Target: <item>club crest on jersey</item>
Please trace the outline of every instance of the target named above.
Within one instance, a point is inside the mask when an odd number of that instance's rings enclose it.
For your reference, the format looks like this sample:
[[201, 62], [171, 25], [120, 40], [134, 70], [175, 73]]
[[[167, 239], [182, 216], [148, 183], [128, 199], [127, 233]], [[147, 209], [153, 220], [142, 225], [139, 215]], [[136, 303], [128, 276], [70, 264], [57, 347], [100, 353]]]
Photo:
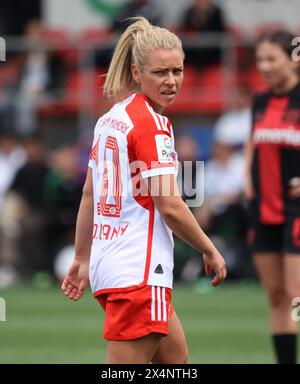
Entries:
[[161, 135], [161, 134], [155, 136], [156, 146], [158, 158], [159, 163], [170, 163], [172, 162], [172, 158], [171, 141], [170, 137], [166, 135]]

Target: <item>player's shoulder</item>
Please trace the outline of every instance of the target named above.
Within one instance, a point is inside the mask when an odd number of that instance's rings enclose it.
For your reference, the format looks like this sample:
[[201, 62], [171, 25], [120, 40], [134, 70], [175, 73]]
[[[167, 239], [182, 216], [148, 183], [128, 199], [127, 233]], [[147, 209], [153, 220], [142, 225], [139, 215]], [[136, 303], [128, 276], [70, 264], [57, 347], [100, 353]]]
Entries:
[[252, 98], [252, 111], [254, 114], [259, 111], [262, 112], [267, 106], [270, 100], [272, 99], [273, 95], [272, 91], [270, 90], [266, 90], [266, 91], [255, 93]]
[[148, 99], [144, 95], [140, 94], [135, 94], [126, 107], [126, 112], [128, 113], [129, 117], [133, 124], [135, 132], [139, 135], [152, 132], [163, 133], [168, 133], [169, 135], [170, 130], [169, 125], [170, 125], [169, 121], [166, 117], [159, 114], [155, 112]]
[[[272, 98], [276, 98], [277, 97], [272, 90], [265, 90], [267, 91], [256, 93], [254, 94], [252, 104], [254, 109], [260, 109], [266, 105]], [[285, 94], [281, 95], [289, 98], [297, 100], [300, 99], [300, 81], [294, 88]]]

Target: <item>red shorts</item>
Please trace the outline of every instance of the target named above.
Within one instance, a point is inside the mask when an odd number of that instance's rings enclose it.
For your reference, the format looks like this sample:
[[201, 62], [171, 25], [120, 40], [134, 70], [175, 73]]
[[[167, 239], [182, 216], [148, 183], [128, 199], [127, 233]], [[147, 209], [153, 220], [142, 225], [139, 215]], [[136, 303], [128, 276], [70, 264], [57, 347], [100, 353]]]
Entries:
[[143, 287], [143, 288], [127, 292], [116, 292], [103, 294], [96, 297], [96, 298], [106, 313], [103, 336], [107, 340], [133, 340], [147, 335], [151, 333], [159, 333], [165, 336], [168, 334], [168, 320], [174, 310], [171, 305], [171, 298], [172, 290], [164, 287], [148, 286]]

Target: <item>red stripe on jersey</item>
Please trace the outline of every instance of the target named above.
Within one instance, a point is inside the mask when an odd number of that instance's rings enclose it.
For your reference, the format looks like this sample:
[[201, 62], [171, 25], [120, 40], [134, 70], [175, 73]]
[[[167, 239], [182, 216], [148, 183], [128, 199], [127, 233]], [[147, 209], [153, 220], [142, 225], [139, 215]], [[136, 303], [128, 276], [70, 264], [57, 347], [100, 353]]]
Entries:
[[150, 198], [151, 204], [150, 202], [149, 213], [148, 236], [147, 249], [146, 263], [144, 277], [144, 284], [146, 284], [148, 279], [150, 267], [151, 258], [152, 250], [153, 235], [154, 223], [154, 215], [155, 213], [153, 200], [151, 199]]
[[103, 294], [117, 292], [129, 292], [137, 290], [146, 286], [146, 285], [143, 281], [142, 283], [135, 285], [133, 285], [128, 287], [124, 287], [116, 288], [118, 287], [110, 288], [106, 288], [98, 290], [93, 293], [93, 296], [96, 297]]
[[261, 150], [258, 154], [258, 158], [260, 170], [260, 190], [261, 194], [260, 205], [260, 214], [262, 223], [267, 224], [280, 224], [284, 222], [283, 201], [283, 196], [281, 174], [281, 165], [279, 153], [279, 148], [275, 146], [261, 144]]
[[[280, 146], [269, 143], [258, 143], [258, 162], [260, 171], [259, 178], [261, 198], [260, 199], [260, 215], [262, 223], [267, 224], [280, 224], [284, 222], [284, 206], [282, 186], [282, 173], [280, 155]], [[253, 129], [268, 128], [273, 129], [280, 128], [281, 123], [289, 101], [288, 97], [276, 97], [270, 99], [265, 110], [265, 112], [261, 120]]]
[[283, 115], [286, 111], [289, 100], [287, 97], [280, 97], [278, 98], [273, 98], [269, 101], [260, 125], [263, 125], [267, 127], [269, 125], [274, 127], [275, 123], [275, 126], [282, 121]]
[[[146, 106], [147, 100], [143, 95], [136, 95], [131, 102], [127, 105], [126, 110], [134, 126], [131, 132], [127, 135], [128, 145], [128, 149], [129, 161], [130, 163], [135, 160], [140, 160], [135, 158], [134, 157], [135, 147], [134, 140], [132, 140], [135, 131], [138, 131], [138, 135], [155, 130], [157, 130], [157, 125], [152, 114]], [[133, 196], [137, 203], [141, 205], [146, 209], [148, 209], [149, 213], [148, 231], [147, 248], [146, 260], [143, 285], [147, 283], [150, 267], [152, 248], [153, 235], [154, 223], [154, 203], [151, 196]]]

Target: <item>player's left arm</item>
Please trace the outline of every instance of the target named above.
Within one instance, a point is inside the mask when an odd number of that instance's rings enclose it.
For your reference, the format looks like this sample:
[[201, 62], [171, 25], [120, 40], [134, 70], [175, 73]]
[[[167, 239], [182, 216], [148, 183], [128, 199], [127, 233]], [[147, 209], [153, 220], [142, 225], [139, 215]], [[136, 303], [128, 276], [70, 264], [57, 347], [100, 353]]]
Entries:
[[[213, 271], [215, 274], [211, 283], [214, 287], [218, 285], [226, 278], [227, 273], [224, 259], [212, 242], [200, 227], [195, 218], [186, 204], [182, 199], [179, 193], [175, 176], [166, 174], [157, 176], [150, 177], [148, 181], [149, 191], [156, 207], [160, 213], [165, 222], [174, 233], [178, 237], [186, 243], [198, 251], [204, 254], [204, 262], [206, 274], [210, 276]], [[164, 193], [168, 190], [168, 194]]]
[[250, 138], [246, 143], [244, 149], [245, 168], [244, 169], [244, 193], [246, 200], [251, 200], [255, 197], [255, 193], [252, 180], [251, 169], [253, 160], [254, 152], [254, 145], [252, 139]]
[[77, 218], [75, 241], [75, 257], [68, 273], [62, 284], [62, 289], [67, 297], [72, 300], [76, 301], [80, 299], [88, 285], [89, 275], [88, 276], [90, 254], [92, 242], [93, 220], [93, 194], [92, 171], [90, 167], [87, 173], [86, 181], [83, 189], [83, 193]]

